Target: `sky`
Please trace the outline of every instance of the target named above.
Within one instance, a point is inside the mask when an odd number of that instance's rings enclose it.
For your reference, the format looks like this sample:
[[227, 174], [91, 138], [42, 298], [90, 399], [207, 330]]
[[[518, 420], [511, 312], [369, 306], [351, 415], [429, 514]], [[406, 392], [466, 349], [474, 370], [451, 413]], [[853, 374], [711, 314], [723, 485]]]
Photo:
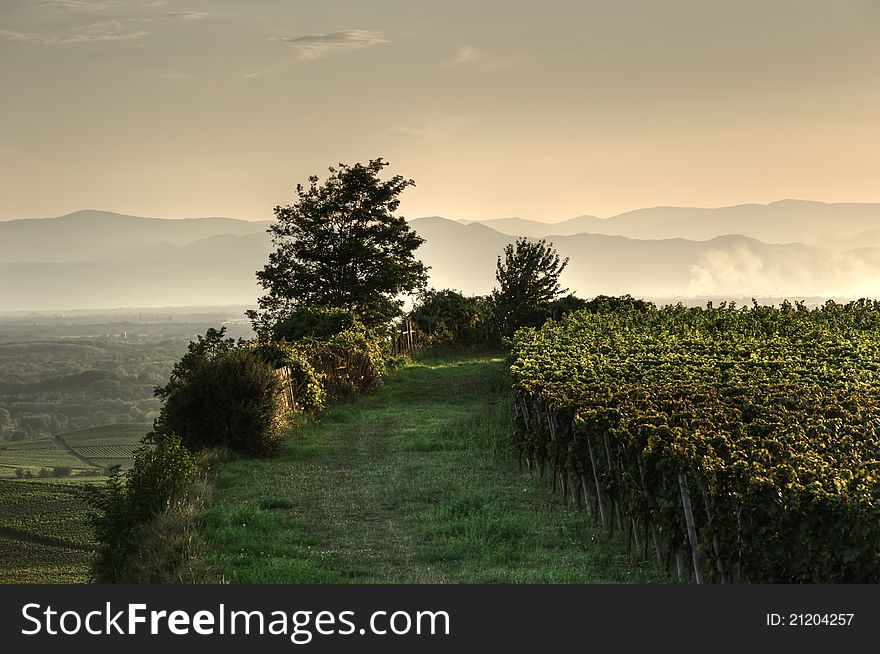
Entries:
[[0, 219], [54, 216], [87, 208], [158, 217], [226, 216], [249, 219], [271, 219], [273, 206], [291, 203], [296, 184], [336, 163], [353, 163], [381, 156], [392, 164], [386, 171], [417, 181], [404, 195], [400, 211], [409, 218], [433, 214], [462, 220], [519, 217], [554, 222], [585, 213], [603, 217], [651, 205], [716, 206], [791, 198], [860, 202], [880, 202], [880, 3], [876, 0], [550, 0], [541, 3], [516, 0], [322, 0], [318, 2], [267, 0], [0, 0]]

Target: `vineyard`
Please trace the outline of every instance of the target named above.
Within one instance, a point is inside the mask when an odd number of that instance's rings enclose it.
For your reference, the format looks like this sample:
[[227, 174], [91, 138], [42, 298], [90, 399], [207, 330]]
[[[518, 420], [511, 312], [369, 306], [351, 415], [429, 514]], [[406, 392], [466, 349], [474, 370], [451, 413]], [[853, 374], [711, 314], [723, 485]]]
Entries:
[[67, 448], [82, 461], [86, 461], [102, 470], [108, 470], [114, 466], [128, 467], [131, 463], [133, 455], [149, 426], [137, 424], [124, 424], [122, 425], [108, 425], [92, 428], [71, 434], [56, 437], [60, 445]]
[[880, 303], [861, 301], [842, 306], [830, 302], [816, 310], [786, 303], [779, 308], [729, 305], [573, 314], [538, 329], [521, 329], [512, 340], [511, 367], [516, 395], [517, 441], [522, 458], [564, 496], [575, 499], [595, 521], [626, 539], [628, 546], [653, 555], [684, 582], [880, 582], [880, 437]]
[[0, 583], [71, 583], [88, 581], [89, 567], [95, 545], [87, 517], [89, 511], [81, 495], [81, 485], [75, 482], [23, 480], [0, 480], [0, 495], [5, 499], [0, 505], [0, 570]]

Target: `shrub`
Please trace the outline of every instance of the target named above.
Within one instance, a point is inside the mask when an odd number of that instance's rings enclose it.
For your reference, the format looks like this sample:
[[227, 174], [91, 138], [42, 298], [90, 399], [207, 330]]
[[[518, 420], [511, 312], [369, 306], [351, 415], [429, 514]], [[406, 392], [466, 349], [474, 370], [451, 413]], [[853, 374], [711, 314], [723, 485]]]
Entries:
[[112, 468], [109, 481], [103, 486], [89, 486], [87, 499], [96, 510], [92, 520], [99, 548], [94, 570], [96, 581], [125, 581], [132, 553], [141, 545], [138, 536], [140, 528], [181, 498], [196, 479], [198, 469], [194, 457], [176, 436], [166, 436], [156, 445], [145, 444], [135, 452], [132, 469], [123, 474], [118, 467]]
[[258, 357], [276, 370], [286, 368], [286, 382], [291, 386], [284, 392], [289, 401], [287, 407], [294, 411], [315, 414], [323, 410], [325, 406], [326, 394], [324, 387], [324, 375], [316, 371], [304, 349], [292, 343], [278, 341], [264, 342], [255, 341], [247, 346]]
[[255, 352], [243, 349], [222, 352], [209, 359], [203, 358], [195, 360], [186, 376], [178, 380], [166, 398], [158, 424], [162, 434], [178, 434], [184, 445], [193, 450], [219, 446], [247, 455], [262, 455], [276, 450], [284, 422], [285, 407], [282, 384], [274, 369]]
[[225, 338], [226, 329], [225, 325], [218, 330], [213, 328], [208, 329], [205, 336], [197, 335], [197, 341], [188, 343], [187, 353], [173, 366], [169, 381], [165, 386], [159, 386], [154, 389], [154, 395], [163, 400], [170, 396], [177, 386], [185, 380], [189, 374], [206, 361], [212, 359], [217, 356], [234, 350], [242, 345], [241, 339], [237, 344], [233, 338]]
[[199, 511], [203, 508], [210, 493], [210, 486], [203, 481], [194, 483], [184, 491], [182, 496], [169, 503], [165, 510], [154, 515], [147, 521], [137, 526], [133, 533], [133, 548], [127, 559], [124, 576], [121, 581], [138, 584], [149, 583], [214, 583], [218, 580], [205, 560], [205, 543], [197, 528]]
[[329, 400], [349, 399], [360, 394], [373, 392], [379, 387], [385, 367], [385, 355], [382, 345], [382, 341], [374, 332], [358, 325], [352, 328], [339, 333], [326, 340], [310, 339], [303, 339], [296, 344], [298, 349], [307, 357], [314, 370], [322, 375], [324, 389]]
[[479, 297], [468, 297], [451, 289], [439, 290], [431, 289], [421, 294], [418, 302], [409, 316], [419, 330], [426, 335], [426, 340], [429, 345], [462, 346], [482, 345], [481, 323], [485, 317], [482, 305], [483, 299]]
[[653, 302], [635, 298], [628, 294], [622, 296], [612, 296], [600, 295], [584, 303], [582, 307], [574, 307], [574, 310], [582, 308], [592, 313], [606, 313], [626, 311], [646, 312], [657, 309]]

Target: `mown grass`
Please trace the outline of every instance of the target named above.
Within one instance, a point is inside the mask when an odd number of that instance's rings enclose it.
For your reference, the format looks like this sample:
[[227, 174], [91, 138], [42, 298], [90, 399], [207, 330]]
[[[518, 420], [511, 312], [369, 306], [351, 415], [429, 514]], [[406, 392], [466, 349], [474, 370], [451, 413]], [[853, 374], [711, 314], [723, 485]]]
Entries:
[[292, 429], [279, 458], [229, 461], [215, 467], [215, 503], [200, 514], [200, 528], [208, 543], [210, 563], [233, 583], [320, 583], [365, 582], [390, 583], [604, 583], [668, 581], [653, 564], [626, 555], [621, 544], [590, 524], [581, 512], [566, 506], [519, 469], [509, 446], [512, 429], [511, 402], [502, 359], [474, 358], [458, 360], [430, 360], [407, 365], [390, 375], [378, 394], [335, 407], [321, 419]]

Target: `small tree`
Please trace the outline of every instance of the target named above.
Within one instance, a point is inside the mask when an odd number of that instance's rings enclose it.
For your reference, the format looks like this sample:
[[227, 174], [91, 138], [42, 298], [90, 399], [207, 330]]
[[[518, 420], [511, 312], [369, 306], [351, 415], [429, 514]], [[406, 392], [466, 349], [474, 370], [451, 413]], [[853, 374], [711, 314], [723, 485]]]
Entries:
[[481, 317], [478, 297], [468, 297], [452, 289], [428, 289], [420, 294], [418, 301], [409, 315], [419, 330], [428, 336], [431, 342], [436, 344], [465, 345], [477, 344], [479, 340], [477, 327]]
[[268, 293], [257, 301], [260, 311], [247, 312], [259, 334], [270, 333], [274, 324], [299, 307], [320, 306], [354, 311], [367, 326], [383, 325], [401, 313], [399, 296], [423, 288], [427, 279], [427, 269], [413, 254], [424, 241], [408, 225], [403, 217], [395, 215], [401, 193], [415, 182], [397, 175], [383, 182], [378, 176], [387, 163], [380, 158], [368, 163], [331, 167], [329, 177], [321, 184], [317, 176], [310, 176], [308, 189], [298, 184], [295, 204], [275, 208], [276, 222], [269, 229], [275, 248], [263, 270], [256, 273], [259, 283]]
[[552, 303], [567, 290], [560, 287], [559, 278], [569, 259], [561, 260], [554, 247], [543, 239], [536, 241], [520, 238], [516, 242], [505, 247], [503, 255], [498, 257], [496, 276], [498, 287], [492, 293], [492, 298], [495, 318], [500, 334], [510, 337], [517, 328], [524, 326], [539, 326], [549, 318]]

